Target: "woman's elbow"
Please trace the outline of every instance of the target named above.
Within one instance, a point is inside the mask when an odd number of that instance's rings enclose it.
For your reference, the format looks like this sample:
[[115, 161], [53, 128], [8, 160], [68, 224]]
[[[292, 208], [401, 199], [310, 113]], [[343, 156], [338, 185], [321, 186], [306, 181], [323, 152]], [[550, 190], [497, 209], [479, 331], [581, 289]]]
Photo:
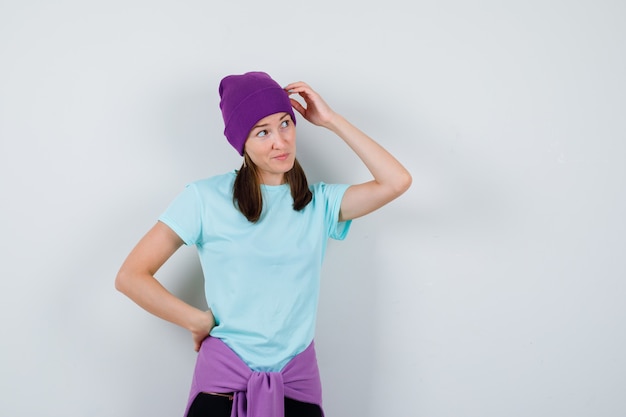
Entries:
[[412, 177], [409, 172], [405, 170], [396, 180], [394, 189], [396, 196], [399, 196], [406, 192], [410, 187], [412, 183]]
[[131, 274], [127, 273], [129, 272], [122, 267], [116, 276], [114, 284], [116, 290], [126, 294], [128, 291], [131, 279]]

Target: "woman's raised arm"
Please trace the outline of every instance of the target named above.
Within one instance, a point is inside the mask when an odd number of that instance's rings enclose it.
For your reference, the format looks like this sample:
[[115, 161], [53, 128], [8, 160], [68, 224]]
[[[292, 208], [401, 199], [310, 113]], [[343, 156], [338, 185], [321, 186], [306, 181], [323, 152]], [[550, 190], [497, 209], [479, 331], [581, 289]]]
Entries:
[[404, 166], [392, 155], [375, 141], [330, 108], [318, 94], [305, 83], [297, 82], [284, 87], [291, 94], [299, 94], [305, 101], [306, 107], [296, 100], [292, 99], [292, 105], [305, 119], [316, 125], [328, 128], [336, 134], [352, 149], [365, 165], [373, 176], [373, 180], [360, 184], [350, 186], [346, 191], [342, 200], [340, 217], [340, 221], [350, 220], [367, 214], [383, 206], [401, 195], [410, 187], [412, 180], [411, 176]]

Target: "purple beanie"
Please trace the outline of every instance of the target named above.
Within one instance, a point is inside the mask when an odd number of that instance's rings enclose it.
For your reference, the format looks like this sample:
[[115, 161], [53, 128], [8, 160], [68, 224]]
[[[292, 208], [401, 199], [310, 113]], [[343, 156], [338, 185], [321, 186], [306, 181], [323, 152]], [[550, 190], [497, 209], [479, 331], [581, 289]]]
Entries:
[[240, 75], [231, 75], [223, 78], [219, 85], [220, 105], [225, 125], [224, 134], [232, 146], [243, 156], [244, 146], [251, 129], [261, 119], [275, 113], [284, 112], [289, 113], [295, 125], [295, 116], [287, 92], [267, 74], [263, 72], [250, 72]]

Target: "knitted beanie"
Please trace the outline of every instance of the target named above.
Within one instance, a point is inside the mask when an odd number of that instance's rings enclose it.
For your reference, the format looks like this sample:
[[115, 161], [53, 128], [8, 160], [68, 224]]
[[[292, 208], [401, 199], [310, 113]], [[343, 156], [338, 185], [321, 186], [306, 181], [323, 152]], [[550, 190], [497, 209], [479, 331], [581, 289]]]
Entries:
[[263, 72], [249, 72], [241, 75], [230, 75], [222, 79], [219, 86], [220, 105], [225, 125], [224, 134], [231, 145], [243, 156], [244, 150], [244, 145], [251, 129], [258, 121], [267, 116], [281, 112], [289, 113], [295, 125], [295, 116], [287, 92], [267, 74]]

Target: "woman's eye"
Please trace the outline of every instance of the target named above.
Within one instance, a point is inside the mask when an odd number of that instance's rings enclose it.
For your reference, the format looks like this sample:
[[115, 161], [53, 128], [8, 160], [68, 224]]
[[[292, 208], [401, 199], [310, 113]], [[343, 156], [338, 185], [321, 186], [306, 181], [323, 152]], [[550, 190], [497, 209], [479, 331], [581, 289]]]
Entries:
[[268, 130], [262, 130], [257, 133], [258, 138], [259, 137], [263, 137], [266, 136], [268, 132], [266, 131]]
[[289, 124], [289, 120], [285, 120], [281, 122], [281, 127], [283, 128], [288, 126]]

